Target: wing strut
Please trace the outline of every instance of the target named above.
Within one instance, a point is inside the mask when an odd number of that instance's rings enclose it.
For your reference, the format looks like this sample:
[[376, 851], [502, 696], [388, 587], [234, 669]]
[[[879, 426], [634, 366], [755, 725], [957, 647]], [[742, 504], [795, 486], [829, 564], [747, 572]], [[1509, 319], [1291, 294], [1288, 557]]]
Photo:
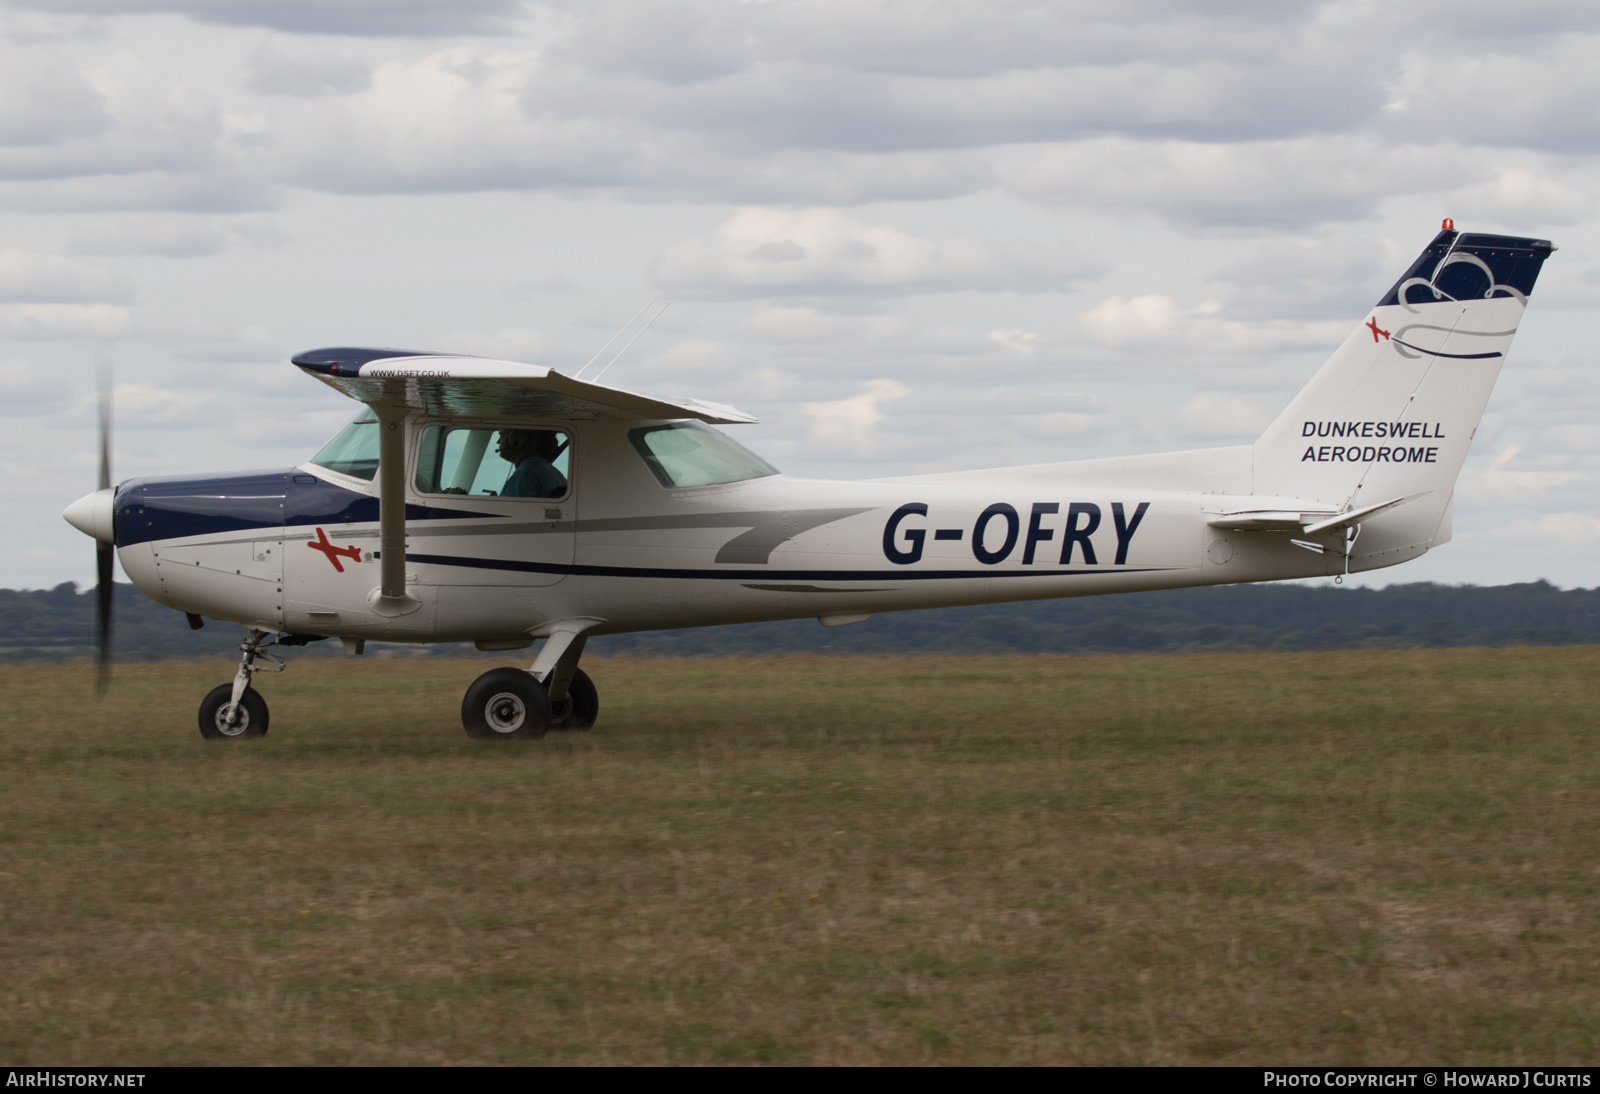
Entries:
[[379, 477], [380, 586], [369, 594], [368, 603], [378, 615], [394, 617], [409, 614], [421, 607], [421, 602], [406, 593], [405, 477], [406, 467], [406, 418], [409, 412], [403, 401], [403, 392], [394, 392], [399, 398], [371, 403], [380, 424]]

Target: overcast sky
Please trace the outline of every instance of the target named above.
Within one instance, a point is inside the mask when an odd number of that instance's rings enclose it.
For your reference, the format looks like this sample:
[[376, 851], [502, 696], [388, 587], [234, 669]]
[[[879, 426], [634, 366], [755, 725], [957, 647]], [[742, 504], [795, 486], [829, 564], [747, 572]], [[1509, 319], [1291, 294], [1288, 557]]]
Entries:
[[351, 414], [351, 404], [286, 363], [294, 351], [360, 344], [487, 354], [575, 369], [652, 297], [674, 305], [606, 377], [626, 387], [731, 402], [763, 422], [728, 430], [790, 473], [852, 478], [1249, 443], [1451, 215], [1461, 229], [1549, 237], [1561, 250], [1546, 266], [1458, 487], [1453, 544], [1368, 581], [1600, 583], [1600, 401], [1595, 328], [1599, 316], [1600, 8], [1591, 1], [1343, 3], [1111, 0], [1072, 3], [668, 0], [550, 4], [503, 0], [5, 0], [0, 3], [0, 465], [10, 493], [0, 587], [92, 581], [92, 544], [58, 517], [62, 506], [94, 487], [93, 375], [102, 354], [117, 370], [115, 477], [302, 463]]

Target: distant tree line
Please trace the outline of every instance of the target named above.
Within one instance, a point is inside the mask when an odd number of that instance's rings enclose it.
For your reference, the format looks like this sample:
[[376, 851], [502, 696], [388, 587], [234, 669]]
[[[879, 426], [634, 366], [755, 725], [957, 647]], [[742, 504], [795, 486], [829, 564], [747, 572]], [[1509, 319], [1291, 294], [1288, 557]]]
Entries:
[[[793, 653], [1057, 653], [1344, 649], [1583, 644], [1600, 642], [1600, 589], [1561, 590], [1543, 581], [1499, 586], [1395, 585], [1379, 589], [1268, 585], [1221, 586], [1149, 593], [879, 614], [861, 624], [829, 629], [810, 619], [598, 637], [590, 643], [591, 652], [681, 656]], [[0, 663], [53, 662], [94, 656], [94, 592], [65, 583], [50, 590], [0, 590]], [[242, 633], [236, 625], [211, 621], [203, 630], [191, 631], [183, 614], [154, 603], [127, 584], [115, 589], [114, 655], [119, 662], [233, 656]], [[480, 655], [467, 643], [424, 648], [429, 654], [516, 660], [517, 654]], [[312, 656], [341, 653], [339, 642], [318, 642], [304, 648]], [[368, 652], [398, 652], [415, 647], [371, 645]]]

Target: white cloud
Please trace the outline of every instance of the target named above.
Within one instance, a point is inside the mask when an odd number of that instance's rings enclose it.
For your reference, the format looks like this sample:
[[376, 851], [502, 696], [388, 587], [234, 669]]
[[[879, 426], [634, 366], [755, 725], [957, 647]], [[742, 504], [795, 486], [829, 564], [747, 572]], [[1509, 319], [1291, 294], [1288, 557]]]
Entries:
[[1233, 393], [1217, 391], [1204, 391], [1194, 395], [1178, 409], [1175, 423], [1182, 434], [1190, 438], [1210, 440], [1242, 438], [1252, 438], [1261, 432], [1271, 419], [1256, 401]]
[[1407, 95], [1407, 108], [1384, 119], [1394, 132], [1416, 140], [1445, 136], [1464, 141], [1538, 149], [1565, 154], [1600, 151], [1600, 123], [1592, 106], [1600, 92], [1600, 75], [1593, 62], [1600, 38], [1595, 32], [1591, 10], [1588, 21], [1572, 11], [1559, 18], [1560, 31], [1541, 38], [1517, 40], [1509, 37], [1451, 50], [1429, 50], [1425, 72], [1415, 91]]
[[[1211, 276], [1236, 288], [1227, 301], [1229, 312], [1255, 318], [1353, 317], [1376, 301], [1405, 267], [1397, 247], [1387, 247], [1367, 229], [1342, 228], [1310, 237], [1266, 239], [1256, 245], [1248, 256], [1228, 262]], [[1419, 232], [1415, 242], [1418, 250], [1433, 236]]]
[[381, 36], [500, 34], [509, 30], [523, 9], [522, 0], [454, 0], [446, 5], [433, 0], [357, 0], [353, 2], [330, 2], [326, 0], [13, 0], [16, 7], [110, 16], [115, 15], [180, 13], [198, 21], [245, 27], [265, 27], [291, 33]]
[[1496, 455], [1490, 465], [1477, 478], [1489, 490], [1510, 497], [1517, 497], [1544, 492], [1584, 478], [1584, 472], [1568, 469], [1531, 469], [1514, 467], [1522, 453], [1522, 445], [1508, 444]]
[[127, 301], [132, 295], [132, 287], [128, 279], [104, 267], [74, 260], [15, 249], [0, 250], [0, 302], [44, 302]]
[[209, 96], [170, 81], [170, 75], [129, 54], [117, 51], [83, 72], [83, 78], [102, 104], [104, 122], [92, 127], [58, 127], [34, 140], [0, 146], [0, 179], [23, 180], [123, 174], [142, 171], [194, 170], [217, 166], [214, 142], [221, 129], [220, 118]]
[[1094, 267], [1053, 242], [959, 236], [916, 236], [887, 225], [868, 225], [833, 209], [744, 208], [718, 227], [712, 237], [667, 248], [652, 265], [653, 280], [671, 292], [698, 298], [825, 294], [850, 291], [896, 294], [959, 290], [1052, 290], [1089, 275]]
[[80, 254], [111, 255], [152, 255], [175, 258], [203, 258], [212, 256], [231, 246], [269, 247], [285, 245], [289, 239], [276, 220], [260, 215], [230, 216], [209, 216], [179, 213], [133, 212], [83, 220], [67, 234], [63, 249]]
[[883, 401], [903, 398], [911, 394], [910, 388], [889, 378], [866, 381], [862, 394], [847, 399], [803, 404], [805, 412], [811, 419], [811, 436], [840, 450], [860, 453], [871, 452], [873, 445], [872, 428], [885, 417], [879, 406]]
[[134, 210], [169, 210], [187, 213], [225, 213], [248, 212], [273, 208], [280, 203], [280, 189], [267, 179], [234, 174], [226, 168], [211, 172], [193, 172], [154, 170], [120, 174], [112, 172], [75, 177], [0, 181], [0, 209], [45, 212], [92, 212]]
[[1042, 338], [1040, 334], [1020, 328], [990, 330], [985, 336], [990, 340], [1026, 357], [1033, 357], [1036, 353]]
[[1079, 439], [1091, 434], [1102, 432], [1115, 424], [1115, 418], [1109, 415], [1080, 412], [1058, 412], [1045, 414], [1017, 415], [1007, 419], [1008, 426], [1017, 435], [1028, 438], [1056, 441], [1063, 439]]
[[539, 329], [520, 327], [502, 327], [489, 330], [459, 330], [437, 335], [424, 335], [418, 345], [434, 351], [525, 362], [539, 361], [551, 347], [552, 341], [549, 335]]
[[[163, 385], [135, 382], [114, 384], [112, 391], [114, 429], [118, 431], [193, 429], [225, 423], [238, 415], [238, 408], [221, 395], [210, 391], [190, 389], [176, 390]], [[79, 412], [86, 414], [92, 405], [92, 399], [86, 399]]]
[[258, 94], [308, 97], [362, 91], [370, 84], [370, 67], [361, 57], [318, 51], [286, 54], [269, 42], [263, 42], [248, 56], [245, 86]]
[[127, 336], [133, 329], [131, 312], [127, 307], [105, 304], [24, 303], [20, 304], [0, 304], [0, 337], [33, 340], [66, 339], [72, 338], [109, 339]]
[[110, 124], [102, 97], [80, 73], [36, 46], [17, 47], [0, 48], [0, 147], [53, 145], [65, 139], [94, 137]]
[[[603, 382], [629, 387], [637, 383], [665, 390], [670, 386], [682, 383], [716, 384], [738, 378], [748, 370], [748, 359], [742, 347], [732, 343], [706, 338], [689, 338], [677, 341], [664, 351], [639, 363], [630, 365], [628, 356], [624, 356], [614, 370], [605, 372]], [[585, 378], [596, 376], [608, 358], [603, 357]]]
[[1330, 352], [1348, 335], [1351, 325], [1348, 321], [1295, 322], [1286, 320], [1244, 321], [1217, 318], [1220, 305], [1211, 300], [1189, 310], [1181, 310], [1170, 298], [1159, 294], [1149, 294], [1127, 299], [1120, 296], [1110, 297], [1083, 313], [1079, 320], [1087, 334], [1095, 341], [1114, 348], [1181, 345], [1195, 352], [1248, 351], [1261, 352], [1295, 348], [1327, 347]]
[[608, 190], [654, 196], [847, 203], [886, 198], [921, 198], [965, 192], [990, 184], [992, 176], [984, 156], [940, 147], [875, 149], [792, 147], [767, 139], [752, 144], [711, 117], [659, 118], [665, 88], [640, 86], [625, 94], [614, 83], [553, 67], [543, 53], [530, 49], [483, 52], [458, 46], [413, 59], [387, 61], [374, 68], [368, 90], [324, 104], [280, 104], [273, 113], [272, 140], [250, 159], [264, 171], [309, 187], [355, 193], [457, 191], [512, 189]]
[[831, 313], [816, 308], [780, 305], [764, 305], [748, 315], [741, 326], [745, 332], [767, 340], [782, 343], [816, 343], [841, 341], [878, 342], [909, 337], [909, 325], [901, 317], [879, 314], [864, 315]]
[[65, 407], [70, 399], [70, 386], [58, 372], [25, 359], [0, 360], [0, 417], [32, 417], [57, 411]]
[[1343, 135], [1231, 143], [1136, 140], [1121, 136], [1102, 137], [1046, 147], [1009, 182], [1012, 190], [1021, 196], [1048, 204], [1138, 209], [1180, 223], [1247, 225], [1306, 225], [1371, 216], [1384, 197], [1440, 188], [1489, 175], [1488, 159], [1456, 145], [1386, 145], [1368, 136]]
[[1445, 199], [1454, 216], [1465, 225], [1470, 220], [1487, 221], [1518, 226], [1520, 232], [1530, 232], [1537, 226], [1575, 223], [1589, 218], [1594, 212], [1594, 203], [1589, 196], [1577, 188], [1525, 169], [1508, 168], [1479, 183], [1449, 192]]

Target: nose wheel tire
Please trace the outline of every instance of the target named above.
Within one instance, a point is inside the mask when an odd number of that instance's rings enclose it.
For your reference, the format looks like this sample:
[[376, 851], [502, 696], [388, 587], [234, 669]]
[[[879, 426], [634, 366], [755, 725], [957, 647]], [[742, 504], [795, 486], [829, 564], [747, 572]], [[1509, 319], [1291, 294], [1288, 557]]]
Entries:
[[229, 717], [223, 717], [231, 700], [233, 684], [218, 685], [206, 695], [200, 706], [198, 722], [201, 735], [208, 739], [230, 739], [259, 738], [267, 733], [269, 721], [268, 705], [255, 689], [247, 687], [237, 707]]
[[467, 690], [462, 707], [462, 720], [466, 735], [476, 739], [535, 739], [543, 737], [550, 727], [551, 717], [550, 703], [542, 685], [528, 672], [512, 668], [498, 668], [482, 674]]
[[574, 670], [565, 698], [559, 702], [552, 702], [551, 728], [559, 731], [578, 730], [587, 730], [593, 726], [598, 714], [598, 699], [597, 690], [590, 677], [580, 668]]

